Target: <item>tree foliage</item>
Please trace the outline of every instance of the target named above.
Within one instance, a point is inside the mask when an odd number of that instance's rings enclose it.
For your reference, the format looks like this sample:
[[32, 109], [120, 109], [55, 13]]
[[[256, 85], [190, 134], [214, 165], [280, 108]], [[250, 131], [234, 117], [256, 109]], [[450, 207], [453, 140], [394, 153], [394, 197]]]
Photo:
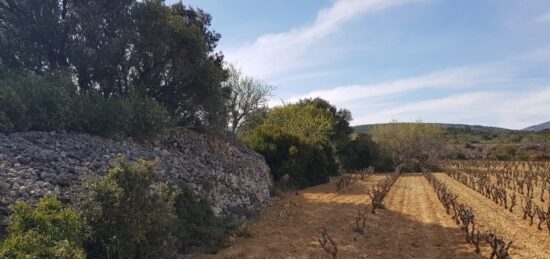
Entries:
[[179, 124], [194, 127], [225, 128], [227, 114], [225, 104], [230, 90], [220, 84], [228, 77], [223, 67], [223, 54], [213, 52], [221, 35], [209, 29], [212, 17], [201, 10], [189, 8], [180, 3], [167, 5], [161, 0], [122, 0], [118, 1], [106, 0], [83, 1], [78, 0], [1, 0], [0, 5], [0, 67], [28, 74], [47, 76], [62, 71], [68, 71], [75, 82], [78, 94], [85, 95], [95, 94], [108, 98], [133, 94], [152, 98], [164, 106]]
[[107, 176], [89, 178], [83, 182], [83, 190], [79, 196], [78, 206], [90, 230], [90, 234], [86, 241], [86, 248], [89, 256], [95, 258], [175, 258], [177, 254], [190, 252], [192, 248], [200, 248], [212, 251], [216, 251], [223, 247], [234, 226], [230, 220], [218, 218], [213, 212], [208, 202], [199, 198], [183, 186], [170, 185], [159, 181], [153, 171], [158, 161], [146, 161], [142, 160], [135, 164], [119, 160], [116, 167], [111, 170]]
[[91, 133], [97, 135], [112, 137], [153, 137], [163, 133], [165, 129], [171, 125], [169, 114], [164, 107], [150, 97], [133, 94], [124, 97], [120, 96], [105, 98], [96, 94], [82, 95], [77, 94], [76, 88], [71, 82], [66, 73], [58, 73], [46, 76], [32, 75], [24, 75], [17, 73], [6, 73], [0, 83], [0, 132], [35, 131], [57, 131], [62, 130]]
[[286, 181], [286, 184], [297, 187], [304, 187], [328, 182], [330, 176], [336, 174], [338, 169], [334, 156], [334, 152], [331, 146], [326, 143], [321, 143], [313, 144], [287, 132], [283, 128], [275, 127], [271, 125], [261, 125], [245, 135], [244, 140], [247, 145], [265, 157], [266, 161], [270, 168], [275, 181], [279, 182]]
[[[261, 120], [262, 124], [244, 134], [245, 143], [250, 147], [265, 157], [275, 180], [280, 183], [285, 182], [292, 186], [303, 187], [329, 182], [329, 177], [338, 173], [339, 166], [336, 160], [334, 147], [331, 141], [335, 131], [334, 114], [320, 105], [308, 104], [304, 101], [300, 103], [275, 107], [268, 111], [265, 117]], [[333, 107], [325, 101], [320, 102], [319, 103]]]
[[36, 207], [32, 206], [25, 202], [19, 202], [12, 206], [12, 212], [8, 229], [9, 235], [0, 246], [0, 258], [7, 258], [86, 258], [82, 244], [85, 237], [85, 225], [82, 220], [80, 213], [72, 209], [66, 208], [55, 198], [47, 197], [41, 199]]
[[235, 134], [241, 125], [246, 122], [249, 118], [253, 120], [253, 113], [267, 106], [268, 101], [274, 88], [273, 86], [262, 83], [261, 81], [255, 78], [244, 75], [238, 68], [231, 64], [230, 64], [228, 69], [229, 71], [229, 79], [223, 85], [231, 89], [231, 95], [228, 102], [229, 118], [229, 130]]
[[342, 146], [341, 150], [338, 151], [338, 156], [340, 160], [342, 167], [348, 171], [352, 171], [366, 168], [369, 166], [374, 166], [379, 160], [378, 147], [374, 142], [369, 135], [365, 134], [359, 134], [356, 138], [352, 140], [347, 144]]
[[413, 170], [426, 170], [435, 165], [435, 161], [441, 153], [443, 145], [443, 138], [444, 129], [437, 125], [419, 122], [411, 123], [400, 123], [395, 121], [390, 123], [377, 126], [371, 132], [374, 141], [379, 144], [384, 151], [389, 154], [392, 159], [394, 166], [396, 172], [400, 172], [403, 167], [407, 167]]
[[310, 105], [324, 112], [328, 116], [332, 118], [332, 133], [330, 139], [338, 149], [343, 145], [346, 145], [350, 140], [350, 136], [353, 132], [353, 130], [350, 126], [350, 122], [352, 121], [352, 116], [350, 111], [346, 109], [338, 109], [327, 101], [318, 97], [316, 98], [309, 98], [303, 99], [298, 102], [298, 105], [303, 106]]
[[154, 162], [140, 161], [137, 165], [119, 161], [118, 166], [111, 170], [105, 178], [91, 178], [84, 182], [82, 195], [79, 200], [79, 206], [87, 223], [91, 230], [90, 237], [87, 241], [87, 248], [89, 256], [100, 258], [156, 258], [164, 256], [175, 250], [169, 246], [176, 241], [171, 240], [171, 226], [174, 221], [174, 207], [172, 194], [169, 190], [168, 186], [161, 184], [153, 186], [155, 180], [154, 167]]
[[279, 128], [284, 132], [296, 136], [304, 141], [314, 144], [321, 143], [327, 143], [333, 134], [333, 122], [334, 118], [329, 114], [322, 110], [317, 108], [312, 105], [301, 105], [290, 104], [273, 108], [267, 115], [262, 124]]

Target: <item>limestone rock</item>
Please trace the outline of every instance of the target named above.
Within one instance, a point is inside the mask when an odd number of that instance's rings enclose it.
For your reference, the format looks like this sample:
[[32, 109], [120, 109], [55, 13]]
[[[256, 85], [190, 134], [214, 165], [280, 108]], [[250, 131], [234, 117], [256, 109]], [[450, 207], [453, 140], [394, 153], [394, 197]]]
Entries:
[[0, 240], [3, 221], [5, 225], [7, 206], [18, 200], [35, 200], [46, 195], [53, 195], [69, 200], [72, 187], [79, 185], [83, 176], [90, 175], [105, 175], [116, 158], [121, 156], [130, 161], [159, 158], [160, 162], [157, 173], [162, 180], [173, 182], [184, 183], [189, 189], [210, 202], [215, 213], [222, 215], [229, 215], [241, 218], [256, 212], [269, 198], [269, 192], [272, 182], [269, 170], [264, 158], [235, 140], [212, 136], [185, 129], [178, 129], [159, 141], [140, 144], [129, 140], [119, 141], [83, 134], [77, 134], [62, 132], [29, 132], [0, 135]]

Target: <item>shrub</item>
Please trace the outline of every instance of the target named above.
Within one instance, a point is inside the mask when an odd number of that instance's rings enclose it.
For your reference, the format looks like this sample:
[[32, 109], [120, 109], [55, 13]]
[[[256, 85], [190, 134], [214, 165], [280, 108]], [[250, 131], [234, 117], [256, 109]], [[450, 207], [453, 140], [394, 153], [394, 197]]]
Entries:
[[177, 245], [180, 252], [189, 252], [191, 248], [200, 248], [205, 249], [211, 252], [217, 251], [225, 245], [228, 235], [237, 227], [228, 219], [220, 219], [215, 216], [210, 206], [205, 200], [199, 199], [193, 193], [183, 187], [177, 193], [175, 197], [175, 206], [177, 219], [175, 236], [177, 237]]
[[510, 145], [500, 145], [502, 146], [498, 146], [494, 151], [492, 155], [492, 157], [498, 160], [503, 160], [501, 161], [510, 160], [514, 160], [515, 156], [517, 151], [515, 147]]
[[132, 164], [118, 160], [118, 165], [102, 178], [98, 177], [86, 179], [83, 183], [83, 191], [78, 200], [78, 206], [81, 210], [84, 218], [90, 227], [90, 235], [86, 242], [87, 253], [92, 258], [153, 258], [174, 257], [177, 252], [188, 252], [195, 248], [211, 251], [216, 251], [224, 246], [228, 236], [236, 227], [230, 220], [217, 218], [207, 201], [198, 198], [185, 188], [174, 188], [163, 183], [157, 181], [154, 172], [155, 162], [140, 161], [136, 164]]
[[81, 246], [85, 236], [85, 226], [82, 221], [80, 213], [68, 208], [64, 208], [60, 202], [54, 198], [42, 198], [36, 207], [31, 206], [25, 202], [19, 202], [12, 206], [13, 211], [10, 220], [8, 228], [9, 236], [0, 247], [0, 258], [85, 258], [85, 253]]
[[106, 98], [96, 93], [90, 93], [86, 95], [80, 95], [67, 74], [61, 73], [50, 76], [23, 75], [12, 73], [7, 73], [0, 82], [0, 132], [32, 131], [51, 131], [64, 130], [87, 133], [109, 137], [135, 137], [140, 138], [153, 137], [163, 133], [170, 125], [170, 118], [166, 109], [152, 98], [132, 94], [128, 96]]
[[33, 130], [48, 131], [64, 129], [65, 125], [65, 117], [70, 109], [67, 105], [69, 101], [71, 83], [68, 77], [62, 73], [51, 76], [44, 77], [32, 75], [26, 76], [11, 73], [4, 76], [0, 83], [0, 130], [7, 132]]
[[83, 184], [83, 191], [79, 201], [79, 206], [87, 223], [91, 229], [90, 237], [87, 241], [87, 250], [90, 257], [111, 258], [153, 258], [169, 256], [174, 250], [172, 246], [174, 241], [170, 234], [172, 225], [174, 221], [174, 211], [173, 196], [168, 186], [161, 184], [155, 184], [154, 162], [147, 162], [142, 160], [136, 164], [118, 161], [118, 165], [103, 178], [89, 178]]
[[127, 97], [113, 97], [107, 99], [98, 95], [89, 95], [85, 96], [77, 96], [72, 100], [69, 130], [80, 132], [85, 132], [96, 135], [117, 138], [129, 136], [131, 137], [144, 138], [153, 137], [162, 134], [171, 124], [168, 112], [158, 103], [152, 99], [135, 95]]
[[328, 182], [331, 175], [336, 175], [338, 171], [338, 166], [334, 158], [334, 151], [331, 145], [327, 143], [312, 144], [304, 141], [298, 137], [285, 132], [284, 130], [273, 126], [262, 125], [244, 135], [244, 142], [251, 148], [265, 157], [266, 161], [270, 168], [275, 181], [279, 182], [288, 177], [287, 183], [299, 187], [304, 187]]
[[330, 144], [314, 145], [302, 143], [300, 145], [291, 147], [290, 159], [283, 162], [282, 174], [290, 177], [290, 183], [302, 188], [304, 187], [327, 183], [329, 182], [330, 176], [334, 176], [338, 174], [338, 165], [335, 160], [333, 147]]
[[375, 142], [371, 139], [369, 135], [365, 134], [361, 134], [355, 139], [342, 146], [338, 153], [338, 157], [340, 161], [343, 168], [350, 171], [366, 168], [369, 166], [374, 166], [378, 157], [379, 152]]
[[300, 146], [300, 141], [298, 137], [288, 134], [279, 129], [272, 126], [262, 125], [249, 132], [244, 136], [244, 142], [251, 148], [265, 157], [267, 163], [270, 168], [275, 181], [280, 181], [284, 174], [282, 170], [285, 161], [290, 160], [290, 150], [296, 150], [296, 146]]

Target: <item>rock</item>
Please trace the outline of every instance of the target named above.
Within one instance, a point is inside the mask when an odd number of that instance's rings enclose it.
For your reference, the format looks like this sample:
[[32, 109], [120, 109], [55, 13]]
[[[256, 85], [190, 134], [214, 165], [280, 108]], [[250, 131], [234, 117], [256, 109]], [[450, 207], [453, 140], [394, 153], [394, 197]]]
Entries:
[[23, 156], [22, 156], [18, 157], [19, 164], [20, 163], [24, 165], [27, 165], [31, 162], [31, 158]]
[[[66, 201], [70, 201], [72, 193], [81, 182], [82, 177], [89, 175], [105, 175], [114, 163], [114, 159], [120, 155], [131, 161], [137, 161], [141, 158], [150, 160], [158, 157], [160, 162], [156, 171], [159, 178], [164, 181], [183, 182], [196, 194], [210, 202], [215, 215], [240, 217], [252, 215], [270, 198], [269, 192], [272, 182], [269, 169], [263, 157], [249, 149], [235, 139], [231, 141], [185, 129], [181, 129], [152, 143], [138, 143], [131, 140], [119, 141], [83, 134], [77, 134], [62, 132], [31, 132], [0, 135], [0, 211], [4, 211], [13, 202], [24, 199], [36, 200], [45, 195], [54, 195]], [[5, 221], [5, 217], [0, 215], [0, 222]]]
[[10, 188], [10, 184], [7, 183], [7, 182], [0, 180], [0, 192], [5, 191], [9, 190], [7, 189]]

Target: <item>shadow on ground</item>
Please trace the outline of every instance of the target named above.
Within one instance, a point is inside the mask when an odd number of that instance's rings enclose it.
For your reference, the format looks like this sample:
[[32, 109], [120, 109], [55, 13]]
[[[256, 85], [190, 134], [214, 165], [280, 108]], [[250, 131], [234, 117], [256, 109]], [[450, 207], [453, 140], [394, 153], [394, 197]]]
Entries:
[[[367, 194], [367, 189], [385, 176], [376, 175], [363, 182], [354, 185], [343, 193], [335, 193], [334, 183], [314, 187], [295, 193], [285, 193], [264, 210], [259, 219], [250, 226], [251, 238], [238, 238], [227, 248], [214, 255], [202, 255], [203, 258], [330, 258], [317, 242], [322, 228], [327, 226], [330, 234], [338, 245], [339, 251], [338, 258], [482, 258], [474, 252], [474, 247], [466, 243], [458, 227], [444, 227], [439, 224], [425, 224], [408, 215], [392, 209], [377, 210], [376, 214], [367, 214], [367, 225], [364, 236], [354, 232], [354, 222], [358, 212], [370, 204], [370, 199]], [[390, 192], [396, 195], [401, 192], [393, 188], [403, 188], [407, 186], [394, 186]]]

